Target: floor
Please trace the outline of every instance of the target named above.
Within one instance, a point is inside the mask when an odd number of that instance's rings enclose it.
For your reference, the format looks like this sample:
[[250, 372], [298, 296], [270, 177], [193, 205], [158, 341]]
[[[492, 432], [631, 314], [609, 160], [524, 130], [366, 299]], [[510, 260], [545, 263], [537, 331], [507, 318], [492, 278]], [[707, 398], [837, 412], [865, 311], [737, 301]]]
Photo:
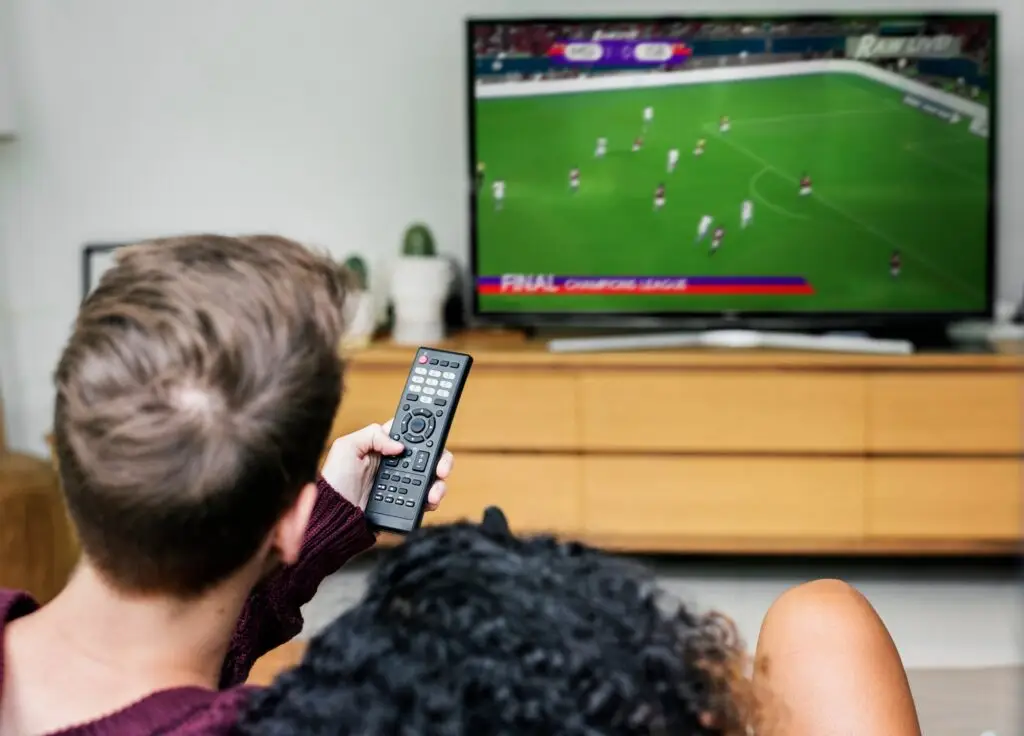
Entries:
[[[774, 598], [787, 588], [802, 581], [835, 576], [854, 584], [870, 599], [889, 628], [910, 674], [925, 736], [1009, 736], [1024, 733], [1024, 715], [1019, 704], [1024, 687], [1024, 594], [1019, 567], [1011, 563], [851, 561], [645, 559], [657, 572], [664, 588], [681, 600], [730, 614], [748, 643], [754, 646], [761, 618]], [[360, 597], [376, 557], [370, 555], [356, 561], [324, 582], [315, 599], [305, 608], [306, 626], [303, 637], [311, 636]]]

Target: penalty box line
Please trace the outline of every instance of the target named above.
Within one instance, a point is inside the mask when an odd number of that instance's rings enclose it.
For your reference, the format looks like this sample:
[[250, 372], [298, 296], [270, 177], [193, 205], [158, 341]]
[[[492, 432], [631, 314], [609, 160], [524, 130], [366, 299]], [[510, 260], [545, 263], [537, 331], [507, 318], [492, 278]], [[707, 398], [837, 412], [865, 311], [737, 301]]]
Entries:
[[[965, 294], [973, 297], [981, 293], [974, 286], [963, 280], [953, 277], [929, 259], [914, 249], [907, 247], [863, 220], [827, 199], [815, 194], [814, 199], [860, 228], [877, 240], [896, 250], [909, 254], [941, 280]], [[799, 184], [799, 178], [787, 173], [767, 160], [728, 137], [717, 132], [713, 124], [705, 124], [705, 130], [712, 134], [716, 139], [725, 142], [738, 152], [746, 156], [794, 185]]]

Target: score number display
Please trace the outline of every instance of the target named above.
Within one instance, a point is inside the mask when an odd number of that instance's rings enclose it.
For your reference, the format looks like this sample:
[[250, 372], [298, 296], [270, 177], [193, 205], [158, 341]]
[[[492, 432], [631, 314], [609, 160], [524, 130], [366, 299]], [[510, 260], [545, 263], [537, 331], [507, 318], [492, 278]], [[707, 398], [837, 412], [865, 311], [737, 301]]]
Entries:
[[683, 43], [676, 41], [637, 40], [595, 40], [591, 41], [566, 41], [554, 43], [546, 55], [553, 61], [569, 65], [598, 66], [653, 66], [682, 63], [692, 55], [691, 49]]

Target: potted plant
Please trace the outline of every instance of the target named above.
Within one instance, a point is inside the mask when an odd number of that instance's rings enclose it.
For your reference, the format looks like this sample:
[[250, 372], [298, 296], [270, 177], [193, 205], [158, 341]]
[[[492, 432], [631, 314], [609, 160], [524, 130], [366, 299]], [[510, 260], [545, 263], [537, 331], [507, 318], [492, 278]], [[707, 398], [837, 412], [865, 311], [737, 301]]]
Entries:
[[343, 347], [348, 349], [364, 347], [369, 343], [373, 336], [375, 328], [375, 307], [372, 293], [368, 287], [368, 270], [364, 259], [357, 255], [348, 257], [344, 264], [350, 278], [350, 290], [346, 296], [345, 333], [343, 337]]
[[449, 292], [452, 276], [450, 266], [446, 260], [437, 257], [433, 236], [426, 225], [417, 223], [410, 226], [404, 234], [402, 251], [395, 263], [392, 273], [390, 294], [394, 310], [393, 342], [404, 345], [421, 345], [436, 342], [444, 337], [444, 304]]

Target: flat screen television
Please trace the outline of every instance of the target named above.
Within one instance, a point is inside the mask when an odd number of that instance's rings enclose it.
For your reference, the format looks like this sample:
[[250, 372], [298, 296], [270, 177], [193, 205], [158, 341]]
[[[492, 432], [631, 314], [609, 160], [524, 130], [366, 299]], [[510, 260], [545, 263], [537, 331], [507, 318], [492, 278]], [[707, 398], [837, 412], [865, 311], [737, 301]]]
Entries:
[[988, 316], [992, 311], [996, 188], [996, 15], [822, 16], [629, 18], [474, 19], [467, 22], [473, 310], [476, 322], [509, 326], [759, 326], [882, 329]]

